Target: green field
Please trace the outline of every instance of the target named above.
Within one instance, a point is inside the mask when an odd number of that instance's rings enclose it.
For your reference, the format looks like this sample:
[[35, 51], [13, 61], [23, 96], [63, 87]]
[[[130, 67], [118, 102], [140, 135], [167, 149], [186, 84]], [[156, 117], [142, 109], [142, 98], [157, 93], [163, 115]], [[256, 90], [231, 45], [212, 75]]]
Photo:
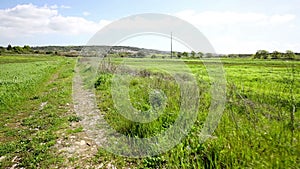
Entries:
[[61, 57], [31, 56], [0, 56], [0, 127], [0, 155], [2, 158], [0, 164], [0, 168], [13, 167], [16, 163], [18, 167], [35, 168], [44, 167], [59, 163], [63, 158], [57, 156], [55, 151], [51, 148], [55, 145], [58, 136], [55, 132], [67, 126], [69, 122], [68, 119], [73, 114], [66, 114], [70, 108], [69, 104], [72, 102], [71, 92], [72, 90], [72, 77], [75, 60], [71, 59], [66, 59]]
[[[139, 59], [123, 59], [117, 58], [109, 61], [101, 62], [98, 74], [93, 85], [95, 87], [98, 107], [106, 120], [116, 131], [129, 137], [149, 138], [163, 132], [173, 126], [179, 115], [181, 100], [180, 86], [176, 82], [174, 74], [187, 70], [191, 72], [197, 83], [199, 96], [197, 114], [194, 124], [187, 136], [180, 141], [174, 148], [162, 154], [150, 157], [140, 158], [129, 158], [116, 155], [98, 147], [98, 152], [89, 161], [89, 167], [94, 168], [100, 165], [105, 168], [112, 165], [118, 168], [300, 168], [300, 62], [288, 60], [222, 59], [226, 81], [226, 103], [223, 115], [217, 128], [207, 141], [203, 143], [200, 142], [200, 133], [208, 113], [211, 102], [210, 88], [212, 83], [203, 62], [208, 65], [214, 65], [217, 60], [213, 59], [197, 60]], [[0, 56], [0, 154], [0, 168], [12, 167], [16, 163], [18, 167], [35, 168], [49, 168], [66, 166], [64, 160], [75, 161], [80, 159], [64, 157], [58, 154], [54, 146], [61, 136], [57, 133], [64, 129], [68, 130], [72, 121], [80, 119], [70, 111], [72, 103], [72, 81], [76, 59], [52, 56]], [[119, 114], [112, 96], [114, 91], [113, 80], [122, 62], [127, 64], [122, 67], [121, 75], [130, 75], [128, 96], [133, 107], [146, 115], [142, 117], [155, 117], [159, 114], [158, 118], [148, 123], [141, 123], [130, 121]], [[163, 109], [154, 110], [150, 105], [163, 105]], [[84, 164], [73, 165], [74, 168], [85, 168]], [[154, 95], [152, 91], [160, 91], [161, 95]], [[188, 83], [189, 76], [178, 74], [180, 76], [185, 77]], [[82, 68], [84, 73], [90, 68]], [[150, 151], [156, 147], [149, 147]]]

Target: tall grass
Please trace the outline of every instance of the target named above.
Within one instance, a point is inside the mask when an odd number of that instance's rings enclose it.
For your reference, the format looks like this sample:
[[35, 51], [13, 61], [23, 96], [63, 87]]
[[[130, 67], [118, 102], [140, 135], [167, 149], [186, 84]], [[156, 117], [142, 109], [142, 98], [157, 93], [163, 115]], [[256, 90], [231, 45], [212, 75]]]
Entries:
[[[256, 61], [244, 59], [223, 59], [227, 77], [227, 104], [222, 118], [214, 134], [204, 143], [200, 142], [200, 132], [209, 111], [211, 97], [209, 92], [210, 84], [209, 78], [202, 63], [198, 61], [187, 60], [186, 63], [191, 69], [197, 79], [199, 88], [199, 103], [198, 116], [188, 135], [176, 146], [163, 154], [157, 156], [137, 159], [133, 159], [115, 156], [100, 149], [96, 161], [105, 159], [114, 161], [115, 165], [142, 168], [299, 168], [300, 160], [300, 125], [299, 106], [300, 66], [299, 62], [293, 62], [292, 74], [287, 70], [285, 61]], [[165, 108], [160, 110], [158, 119], [148, 123], [142, 123], [130, 121], [119, 114], [114, 102], [111, 91], [112, 81], [118, 63], [110, 62], [100, 66], [100, 73], [95, 84], [99, 108], [104, 114], [105, 118], [112, 127], [122, 134], [133, 137], [150, 137], [162, 132], [174, 124], [175, 120], [178, 116], [180, 97], [179, 87], [171, 76], [163, 72], [158, 71], [152, 68], [151, 64], [147, 66], [138, 66], [146, 62], [144, 59], [129, 60], [135, 67], [135, 71], [128, 68], [127, 72], [132, 74], [129, 87], [130, 103], [141, 113], [149, 113], [151, 105], [151, 89], [158, 89], [164, 93], [167, 98]], [[152, 65], [159, 63], [152, 60]]]

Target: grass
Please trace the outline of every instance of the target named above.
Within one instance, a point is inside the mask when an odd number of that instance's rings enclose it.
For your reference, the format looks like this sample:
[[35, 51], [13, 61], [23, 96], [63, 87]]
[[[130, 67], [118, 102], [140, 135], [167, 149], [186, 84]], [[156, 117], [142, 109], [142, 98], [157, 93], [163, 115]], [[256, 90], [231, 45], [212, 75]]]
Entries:
[[3, 157], [0, 168], [10, 167], [16, 164], [18, 167], [35, 168], [46, 168], [54, 164], [58, 164], [64, 159], [61, 157], [57, 157], [55, 151], [51, 148], [56, 142], [57, 137], [56, 131], [67, 126], [69, 116], [67, 112], [70, 108], [71, 99], [73, 67], [75, 63], [75, 59], [69, 59], [61, 57], [29, 56], [0, 56], [0, 115], [0, 126], [2, 126], [0, 130], [0, 156]]
[[[188, 135], [174, 148], [158, 156], [134, 159], [117, 156], [100, 150], [96, 160], [114, 161], [114, 165], [121, 167], [129, 165], [134, 168], [300, 168], [300, 158], [300, 114], [299, 109], [300, 99], [300, 63], [295, 61], [236, 59], [222, 59], [227, 78], [227, 102], [223, 116], [211, 139], [201, 144], [199, 135], [208, 112], [210, 101], [209, 85], [210, 81], [204, 65], [200, 60], [184, 60], [198, 81], [200, 101], [197, 120]], [[148, 123], [141, 123], [130, 121], [122, 116], [114, 104], [112, 83], [117, 65], [121, 66], [122, 60], [116, 58], [111, 66], [101, 70], [96, 85], [99, 106], [109, 124], [119, 132], [130, 137], [138, 137], [147, 138], [162, 132], [174, 124], [179, 112], [180, 92], [179, 88], [171, 74], [164, 73], [159, 69], [172, 70], [168, 72], [183, 70], [177, 60], [136, 59], [124, 59], [122, 63], [126, 63], [127, 69], [123, 68], [123, 72], [133, 75], [130, 80], [128, 96], [133, 107], [141, 113], [148, 113], [150, 118], [153, 113], [160, 113], [159, 118]], [[151, 93], [152, 89], [158, 89], [164, 93], [167, 98], [165, 108], [159, 110], [162, 112], [151, 112]], [[216, 59], [206, 59], [205, 64], [213, 64]]]
[[[165, 131], [174, 125], [177, 118], [181, 117], [179, 106], [182, 102], [181, 87], [176, 81], [175, 76], [181, 76], [187, 83], [191, 80], [188, 72], [192, 73], [197, 82], [199, 99], [195, 122], [188, 134], [173, 148], [159, 155], [142, 158], [131, 158], [119, 156], [108, 152], [100, 147], [98, 152], [93, 159], [94, 166], [101, 164], [105, 166], [113, 165], [119, 168], [125, 167], [136, 168], [300, 168], [300, 114], [299, 109], [300, 99], [300, 62], [294, 61], [271, 60], [235, 59], [222, 59], [227, 82], [226, 105], [222, 118], [216, 130], [206, 142], [201, 142], [200, 132], [208, 114], [211, 100], [210, 87], [211, 82], [204, 64], [200, 60], [156, 59], [127, 59], [115, 58], [100, 67], [98, 76], [88, 76], [91, 68], [87, 65], [82, 65], [80, 74], [86, 75], [87, 87], [95, 87], [98, 106], [109, 125], [120, 133], [132, 138], [149, 138]], [[69, 124], [73, 122], [79, 122], [81, 118], [69, 112], [72, 100], [72, 81], [75, 59], [52, 56], [12, 56], [0, 56], [0, 158], [0, 168], [8, 168], [14, 165], [27, 168], [50, 168], [54, 166], [62, 166], [65, 157], [57, 156], [57, 150], [53, 147], [56, 143], [58, 136], [58, 131], [65, 129], [67, 135], [84, 131], [82, 127], [70, 129]], [[141, 123], [129, 120], [120, 114], [113, 99], [114, 96], [128, 97], [128, 100], [120, 103], [131, 103], [134, 109], [129, 109], [128, 116], [133, 112], [145, 122]], [[117, 69], [125, 62], [121, 70], [122, 77], [130, 76], [127, 90], [123, 85], [113, 82]], [[204, 63], [212, 65], [216, 63], [216, 59], [205, 59]], [[155, 145], [144, 150], [156, 151]], [[79, 158], [71, 157], [69, 162], [75, 162]], [[191, 103], [194, 99], [190, 101], [185, 100], [186, 104]], [[89, 83], [96, 77], [95, 83]], [[187, 121], [189, 117], [187, 113], [185, 117]], [[169, 140], [163, 140], [167, 145]]]

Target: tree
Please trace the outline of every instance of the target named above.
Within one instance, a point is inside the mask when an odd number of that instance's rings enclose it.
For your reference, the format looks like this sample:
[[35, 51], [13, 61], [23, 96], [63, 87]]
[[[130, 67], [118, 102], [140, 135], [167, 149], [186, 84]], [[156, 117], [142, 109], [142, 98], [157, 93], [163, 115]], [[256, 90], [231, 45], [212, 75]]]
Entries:
[[15, 53], [19, 53], [19, 54], [23, 53], [23, 48], [19, 46], [16, 46], [12, 47], [12, 48]]
[[10, 43], [7, 48], [7, 50], [12, 50], [12, 47]]
[[[125, 57], [129, 57], [132, 55], [128, 52], [119, 52], [110, 56], [117, 57], [123, 57], [121, 58]], [[132, 57], [138, 57], [138, 54], [134, 54], [136, 55]]]
[[295, 53], [293, 51], [289, 50], [287, 50], [285, 56], [287, 59], [295, 59]]
[[191, 53], [191, 57], [194, 58], [195, 58], [196, 53], [193, 51]]
[[267, 59], [269, 55], [269, 52], [265, 50], [259, 50], [255, 53], [254, 58], [259, 59]]
[[281, 53], [277, 51], [273, 51], [270, 55], [272, 59], [277, 59], [281, 58]]
[[198, 52], [199, 59], [200, 58], [202, 58], [204, 54], [202, 52]]
[[142, 51], [138, 51], [136, 55], [138, 58], [142, 58], [146, 57], [146, 53]]
[[183, 52], [182, 55], [184, 57], [188, 57], [188, 53], [187, 52]]
[[31, 51], [31, 50], [30, 46], [26, 45], [24, 45], [23, 50], [27, 51]]
[[53, 51], [47, 51], [44, 53], [48, 55], [53, 54]]
[[182, 53], [181, 52], [177, 52], [177, 57], [180, 58], [182, 57]]
[[22, 50], [23, 50], [24, 53], [31, 53], [32, 51], [31, 47], [27, 45], [24, 45]]

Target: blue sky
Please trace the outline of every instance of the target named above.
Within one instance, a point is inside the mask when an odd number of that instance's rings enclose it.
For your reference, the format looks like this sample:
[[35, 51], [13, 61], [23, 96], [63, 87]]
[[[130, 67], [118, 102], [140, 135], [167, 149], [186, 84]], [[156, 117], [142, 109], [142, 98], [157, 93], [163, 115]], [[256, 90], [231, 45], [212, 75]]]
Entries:
[[[141, 1], [135, 0], [130, 1], [114, 0], [107, 1], [97, 0], [88, 0], [84, 1], [74, 0], [51, 0], [46, 1], [34, 0], [17, 0], [13, 1], [1, 1], [0, 6], [0, 46], [6, 46], [9, 44], [22, 46], [28, 44], [33, 46], [42, 45], [84, 45], [95, 33], [106, 25], [123, 17], [141, 13], [158, 13], [169, 14], [185, 20], [197, 27], [208, 39], [214, 47], [217, 53], [252, 53], [259, 49], [275, 50], [284, 51], [289, 49], [300, 52], [300, 0], [294, 0], [287, 1], [279, 0], [267, 0], [263, 1], [253, 0], [245, 0], [241, 1], [235, 0], [184, 0], [164, 0]], [[165, 50], [169, 50], [169, 44], [161, 45], [167, 41], [165, 39], [144, 37], [136, 40], [125, 42], [121, 45], [134, 45], [134, 46], [155, 48]], [[178, 44], [178, 50], [185, 50]], [[153, 43], [154, 39], [162, 43]], [[141, 40], [148, 41], [144, 43], [140, 43]]]

